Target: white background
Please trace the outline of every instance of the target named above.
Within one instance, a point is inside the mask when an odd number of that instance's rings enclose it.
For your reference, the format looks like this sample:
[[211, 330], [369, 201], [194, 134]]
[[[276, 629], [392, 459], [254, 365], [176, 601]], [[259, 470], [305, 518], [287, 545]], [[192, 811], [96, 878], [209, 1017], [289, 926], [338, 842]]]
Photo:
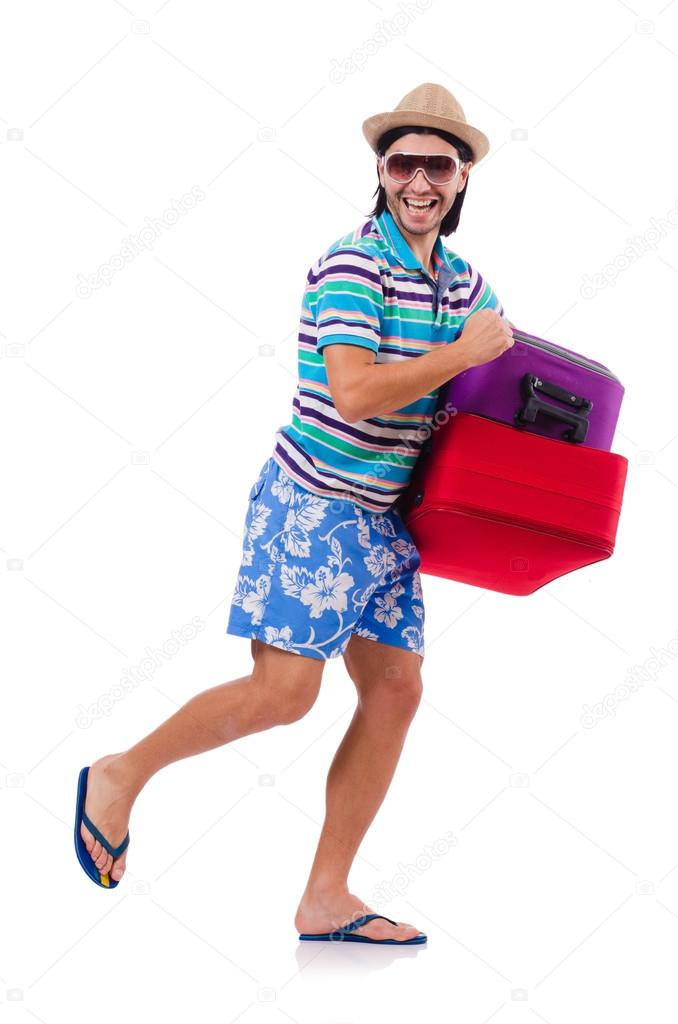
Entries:
[[[218, 4], [169, 0], [160, 6], [100, 1], [4, 4], [0, 34], [0, 156], [2, 228], [0, 335], [0, 550], [3, 681], [0, 714], [0, 894], [0, 1012], [8, 1019], [60, 1022], [141, 1019], [342, 1024], [375, 1020], [572, 1021], [675, 1019], [678, 1003], [673, 979], [678, 948], [678, 709], [675, 521], [678, 508], [676, 379], [678, 2], [513, 2]], [[391, 788], [355, 860], [350, 890], [369, 902], [381, 886], [401, 885], [380, 911], [428, 932], [428, 946], [404, 948], [299, 943], [293, 921], [322, 824], [326, 770], [354, 711], [355, 692], [340, 659], [326, 665], [320, 697], [305, 719], [177, 763], [153, 778], [134, 806], [127, 874], [115, 893], [95, 888], [76, 863], [72, 835], [77, 772], [97, 757], [129, 747], [198, 691], [250, 672], [249, 642], [223, 632], [240, 552], [246, 497], [279, 427], [289, 422], [296, 377], [296, 332], [306, 273], [318, 254], [368, 217], [378, 176], [361, 123], [426, 80], [446, 85], [493, 144], [490, 155], [472, 171], [459, 231], [445, 242], [485, 273], [515, 325], [606, 363], [627, 388], [613, 448], [630, 462], [614, 557], [520, 599], [426, 576], [425, 692]], [[121, 678], [197, 615], [206, 628], [98, 719], [78, 717], [78, 707], [100, 707]], [[77, 288], [196, 185], [205, 197], [87, 296]], [[451, 830], [456, 841], [444, 856], [425, 858], [436, 840]], [[399, 17], [386, 46], [374, 42], [381, 22]], [[624, 250], [634, 235], [643, 254], [624, 264]], [[605, 271], [609, 283], [588, 291], [584, 281]], [[587, 728], [584, 705], [606, 707]], [[635, 674], [636, 692], [619, 690]]]

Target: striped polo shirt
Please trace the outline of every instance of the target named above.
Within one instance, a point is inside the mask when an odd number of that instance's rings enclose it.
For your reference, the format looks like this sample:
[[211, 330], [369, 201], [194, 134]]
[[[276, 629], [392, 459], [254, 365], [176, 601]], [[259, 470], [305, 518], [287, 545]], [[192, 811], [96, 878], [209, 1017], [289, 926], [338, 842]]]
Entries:
[[351, 344], [371, 349], [378, 363], [392, 363], [424, 354], [458, 339], [468, 315], [485, 307], [494, 308], [506, 319], [502, 305], [487, 281], [461, 257], [445, 247], [439, 234], [432, 253], [433, 277], [412, 251], [387, 208], [332, 244], [309, 269], [302, 302], [298, 340], [298, 383], [292, 404], [291, 422], [276, 429], [273, 458], [293, 480], [312, 493], [331, 499], [347, 500], [372, 513], [387, 512], [406, 487], [437, 406], [439, 387], [398, 410], [352, 423], [346, 422], [334, 407], [322, 354], [326, 344]]

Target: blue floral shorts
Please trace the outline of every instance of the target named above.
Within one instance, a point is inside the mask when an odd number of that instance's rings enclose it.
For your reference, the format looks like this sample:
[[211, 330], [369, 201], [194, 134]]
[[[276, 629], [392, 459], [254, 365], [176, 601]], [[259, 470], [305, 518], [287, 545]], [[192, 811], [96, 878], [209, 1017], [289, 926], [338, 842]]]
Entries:
[[343, 654], [352, 633], [424, 655], [424, 606], [419, 568], [420, 556], [397, 509], [374, 514], [349, 501], [323, 498], [303, 488], [270, 455], [250, 491], [243, 533], [243, 551], [225, 632], [256, 639], [298, 654], [326, 660]]

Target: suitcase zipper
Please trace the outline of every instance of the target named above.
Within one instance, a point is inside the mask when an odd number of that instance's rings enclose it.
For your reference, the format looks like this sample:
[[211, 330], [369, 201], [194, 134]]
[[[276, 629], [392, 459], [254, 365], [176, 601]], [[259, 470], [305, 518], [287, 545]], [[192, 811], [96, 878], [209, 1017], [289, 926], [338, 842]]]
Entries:
[[619, 378], [603, 365], [572, 353], [555, 344], [528, 334], [518, 329], [514, 328], [512, 332], [514, 339], [521, 341], [576, 364], [607, 377], [621, 384]]

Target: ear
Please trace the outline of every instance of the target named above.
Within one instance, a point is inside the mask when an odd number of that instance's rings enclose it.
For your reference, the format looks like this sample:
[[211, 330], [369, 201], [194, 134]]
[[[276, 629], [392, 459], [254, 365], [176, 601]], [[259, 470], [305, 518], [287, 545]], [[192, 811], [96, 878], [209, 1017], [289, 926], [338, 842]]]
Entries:
[[457, 193], [461, 192], [465, 189], [469, 174], [473, 165], [473, 161], [469, 161], [464, 167], [461, 172], [460, 177], [461, 187], [457, 189]]

